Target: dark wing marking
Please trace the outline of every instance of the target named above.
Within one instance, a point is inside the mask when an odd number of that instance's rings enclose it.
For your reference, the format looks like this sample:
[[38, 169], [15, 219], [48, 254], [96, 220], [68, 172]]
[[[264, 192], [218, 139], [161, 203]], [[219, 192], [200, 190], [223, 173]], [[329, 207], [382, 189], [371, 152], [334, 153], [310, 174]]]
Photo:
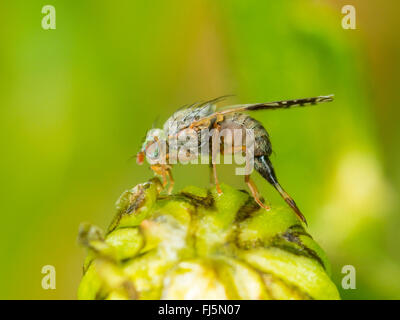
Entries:
[[[195, 120], [189, 125], [185, 125], [178, 129], [182, 130], [189, 127], [195, 127], [198, 125], [200, 125], [206, 121], [211, 120], [218, 116], [238, 112], [274, 109], [285, 109], [298, 106], [302, 107], [307, 105], [311, 105], [323, 102], [328, 102], [333, 101], [333, 95], [326, 96], [320, 96], [316, 97], [299, 99], [278, 101], [261, 103], [247, 104], [243, 104], [239, 105], [231, 106], [226, 109], [220, 110], [208, 115]], [[226, 97], [222, 97], [210, 101], [219, 101]], [[199, 108], [200, 111], [203, 108]], [[193, 113], [190, 114], [193, 116]], [[208, 106], [207, 104], [204, 106]]]
[[[333, 95], [329, 95], [325, 96], [319, 96], [315, 97], [298, 99], [290, 100], [285, 100], [272, 102], [252, 104], [248, 104], [231, 106], [226, 109], [220, 110], [206, 116], [204, 116], [194, 121], [193, 112], [185, 116], [185, 120], [190, 120], [191, 123], [181, 126], [178, 131], [180, 131], [189, 127], [195, 127], [213, 119], [218, 116], [227, 114], [240, 112], [261, 110], [274, 109], [284, 109], [299, 106], [313, 105], [318, 103], [329, 102], [333, 101]], [[203, 107], [196, 105], [192, 107], [196, 109], [196, 114], [200, 114], [200, 111], [204, 108], [210, 105], [206, 103], [215, 103], [222, 100], [228, 96], [224, 96], [199, 104]]]
[[252, 104], [239, 105], [231, 106], [226, 109], [221, 110], [214, 113], [210, 115], [197, 120], [193, 125], [196, 125], [197, 121], [199, 123], [205, 120], [212, 119], [219, 115], [223, 115], [240, 112], [272, 109], [284, 109], [299, 106], [313, 105], [318, 103], [327, 102], [333, 101], [333, 95], [329, 95], [325, 96], [319, 96], [315, 97], [298, 99], [290, 100], [285, 100], [272, 102]]
[[241, 106], [243, 107], [238, 106], [238, 109], [251, 111], [269, 109], [273, 109], [290, 108], [296, 106], [301, 106], [313, 105], [324, 102], [329, 102], [333, 101], [333, 95], [326, 96], [319, 96], [315, 97], [298, 99], [290, 100], [285, 100], [272, 102], [255, 104], [247, 105]]

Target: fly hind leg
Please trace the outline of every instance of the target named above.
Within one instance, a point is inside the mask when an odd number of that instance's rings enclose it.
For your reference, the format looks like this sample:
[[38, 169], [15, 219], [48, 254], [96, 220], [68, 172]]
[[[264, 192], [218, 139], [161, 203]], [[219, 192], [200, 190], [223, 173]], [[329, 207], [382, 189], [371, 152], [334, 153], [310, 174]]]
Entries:
[[249, 188], [255, 201], [256, 201], [258, 205], [268, 211], [270, 210], [270, 208], [269, 206], [264, 204], [259, 197], [259, 193], [257, 188], [255, 184], [252, 180], [249, 175], [245, 175], [245, 181]]

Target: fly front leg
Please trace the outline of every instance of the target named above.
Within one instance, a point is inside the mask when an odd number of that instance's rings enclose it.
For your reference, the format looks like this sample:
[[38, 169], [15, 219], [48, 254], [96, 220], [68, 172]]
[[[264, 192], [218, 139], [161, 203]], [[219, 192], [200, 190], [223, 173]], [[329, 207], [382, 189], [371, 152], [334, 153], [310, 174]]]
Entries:
[[[162, 188], [165, 189], [168, 183], [167, 176], [169, 177], [172, 185], [173, 187], [173, 181], [171, 173], [169, 172], [170, 170], [170, 166], [157, 164], [155, 165], [153, 165], [150, 167], [153, 172], [158, 175], [162, 177]], [[167, 190], [170, 190], [171, 186], [170, 184], [170, 188]]]
[[256, 201], [258, 205], [268, 211], [270, 210], [270, 208], [269, 206], [264, 204], [259, 197], [259, 193], [257, 188], [255, 184], [251, 178], [250, 179], [250, 175], [245, 175], [245, 181], [249, 188], [255, 201]]
[[165, 168], [163, 167], [161, 167], [162, 184], [163, 189], [165, 189], [168, 183], [166, 172]]
[[168, 168], [166, 171], [167, 175], [169, 179], [170, 183], [168, 190], [168, 194], [171, 194], [173, 190], [174, 184], [175, 183], [172, 175], [171, 168]]

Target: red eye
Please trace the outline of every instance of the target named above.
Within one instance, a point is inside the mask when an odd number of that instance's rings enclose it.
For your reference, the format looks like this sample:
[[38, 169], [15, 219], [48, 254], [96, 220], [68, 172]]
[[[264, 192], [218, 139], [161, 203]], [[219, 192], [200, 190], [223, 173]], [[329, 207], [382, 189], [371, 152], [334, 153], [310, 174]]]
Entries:
[[144, 157], [144, 152], [140, 152], [137, 154], [137, 158], [136, 161], [137, 159], [137, 164], [141, 165], [142, 164], [143, 164], [145, 156]]

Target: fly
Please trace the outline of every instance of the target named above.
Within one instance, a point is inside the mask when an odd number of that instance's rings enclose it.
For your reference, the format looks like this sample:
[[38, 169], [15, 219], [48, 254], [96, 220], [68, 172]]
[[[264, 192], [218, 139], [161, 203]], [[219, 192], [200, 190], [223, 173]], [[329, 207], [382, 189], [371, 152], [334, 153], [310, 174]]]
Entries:
[[[245, 113], [249, 111], [283, 109], [299, 106], [304, 106], [333, 101], [333, 95], [262, 103], [235, 105], [217, 111], [216, 103], [226, 97], [218, 98], [207, 102], [197, 103], [176, 111], [165, 123], [162, 129], [149, 129], [141, 149], [137, 156], [137, 163], [142, 164], [147, 156], [151, 163], [150, 167], [154, 173], [162, 176], [164, 189], [170, 180], [168, 192], [172, 192], [174, 181], [171, 171], [173, 160], [173, 152], [180, 148], [183, 143], [189, 143], [190, 147], [200, 148], [205, 144], [209, 145], [209, 141], [224, 130], [242, 130], [245, 137], [247, 130], [252, 130], [254, 138], [253, 151], [254, 169], [275, 188], [300, 219], [307, 224], [304, 216], [294, 201], [279, 183], [270, 158], [272, 151], [271, 144], [268, 133], [262, 124]], [[257, 188], [249, 174], [245, 174], [244, 179], [249, 188], [254, 199], [262, 208], [268, 210], [271, 208], [262, 202]], [[220, 152], [229, 152], [233, 154], [246, 152], [246, 145], [244, 143], [237, 145], [227, 146], [221, 144]], [[222, 192], [218, 180], [215, 160], [213, 158], [210, 164], [218, 194]], [[172, 140], [186, 134], [188, 139], [172, 144]], [[213, 131], [213, 136], [206, 136], [199, 134], [205, 130]], [[214, 150], [211, 150], [211, 157], [215, 157]], [[156, 159], [163, 159], [166, 161], [160, 161]]]

